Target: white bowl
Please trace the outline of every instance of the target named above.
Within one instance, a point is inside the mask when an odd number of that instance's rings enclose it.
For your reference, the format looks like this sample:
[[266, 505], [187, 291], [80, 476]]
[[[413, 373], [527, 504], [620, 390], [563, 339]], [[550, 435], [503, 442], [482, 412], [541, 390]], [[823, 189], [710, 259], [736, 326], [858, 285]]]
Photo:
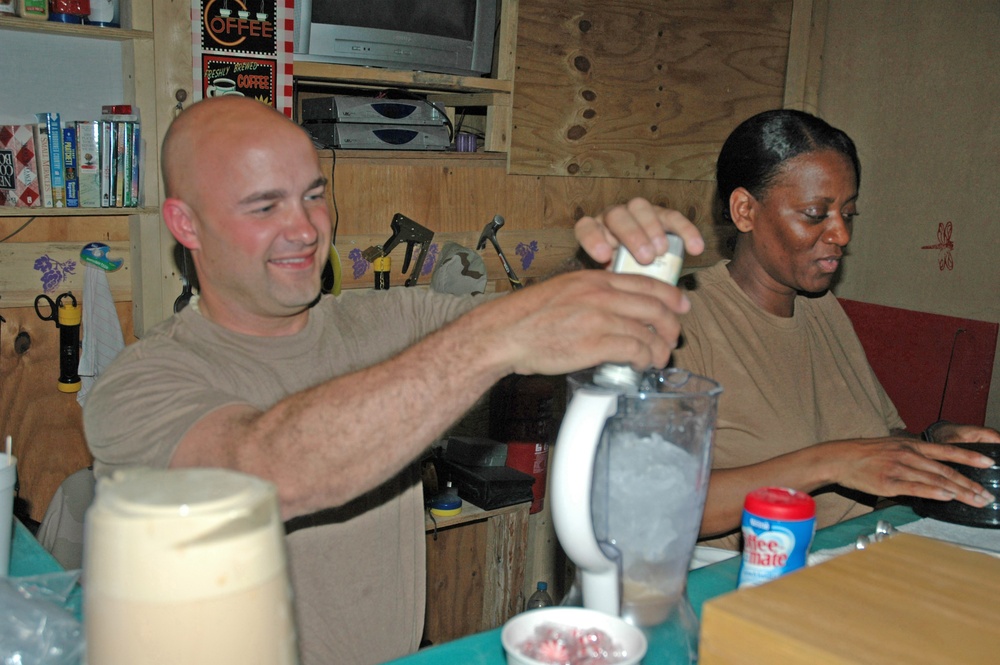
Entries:
[[552, 624], [569, 628], [586, 629], [596, 628], [608, 634], [616, 644], [623, 649], [628, 656], [615, 665], [638, 665], [645, 655], [648, 643], [644, 634], [637, 628], [616, 617], [594, 610], [576, 607], [551, 607], [526, 611], [509, 620], [504, 626], [501, 635], [501, 641], [506, 652], [508, 665], [545, 665], [542, 661], [535, 660], [521, 653], [520, 646], [530, 637], [534, 635], [536, 627], [543, 624]]

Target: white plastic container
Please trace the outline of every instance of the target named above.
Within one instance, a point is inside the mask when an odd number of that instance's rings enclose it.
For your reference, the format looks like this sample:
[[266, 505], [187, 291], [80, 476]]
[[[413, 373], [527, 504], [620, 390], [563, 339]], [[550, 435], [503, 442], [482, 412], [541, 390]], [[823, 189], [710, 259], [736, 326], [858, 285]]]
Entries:
[[[679, 279], [682, 267], [684, 254], [683, 241], [678, 235], [666, 234], [669, 243], [667, 252], [657, 257], [648, 265], [640, 264], [624, 246], [619, 246], [612, 263], [612, 271], [621, 274], [630, 274], [645, 275], [675, 286]], [[643, 375], [628, 365], [620, 364], [604, 363], [595, 370], [593, 380], [596, 385], [611, 389], [634, 391], [638, 389]]]
[[220, 469], [153, 470], [137, 469], [118, 472], [98, 483], [96, 497], [85, 518], [84, 607], [88, 662], [103, 665], [131, 665], [148, 662], [218, 665], [281, 665], [298, 663], [282, 525], [274, 486], [256, 477]]
[[120, 25], [119, 14], [119, 0], [90, 0], [90, 12], [88, 18], [88, 24], [106, 27], [117, 27]]

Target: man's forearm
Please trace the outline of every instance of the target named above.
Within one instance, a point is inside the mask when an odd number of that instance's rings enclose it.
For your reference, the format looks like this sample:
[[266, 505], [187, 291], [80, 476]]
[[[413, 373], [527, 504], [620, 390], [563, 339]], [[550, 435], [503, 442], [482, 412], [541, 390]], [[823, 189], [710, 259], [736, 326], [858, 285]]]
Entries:
[[[475, 340], [463, 338], [462, 326], [446, 327], [388, 361], [329, 381], [281, 400], [266, 412], [249, 412], [244, 409], [224, 409], [205, 418], [185, 436], [171, 464], [175, 466], [222, 465], [269, 479], [277, 485], [284, 519], [345, 503], [388, 480], [419, 455], [506, 373]], [[442, 359], [440, 365], [428, 361], [434, 358]]]

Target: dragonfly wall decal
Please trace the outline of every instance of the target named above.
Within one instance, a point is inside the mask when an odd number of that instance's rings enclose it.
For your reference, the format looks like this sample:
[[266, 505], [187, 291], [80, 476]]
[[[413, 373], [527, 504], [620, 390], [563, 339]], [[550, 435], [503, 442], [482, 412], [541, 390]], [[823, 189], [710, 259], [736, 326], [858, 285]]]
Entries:
[[952, 270], [954, 264], [951, 251], [955, 248], [951, 237], [953, 226], [951, 221], [944, 223], [939, 223], [938, 231], [937, 235], [938, 239], [938, 243], [921, 247], [921, 249], [935, 249], [939, 250], [939, 255], [938, 259], [939, 267], [939, 271]]

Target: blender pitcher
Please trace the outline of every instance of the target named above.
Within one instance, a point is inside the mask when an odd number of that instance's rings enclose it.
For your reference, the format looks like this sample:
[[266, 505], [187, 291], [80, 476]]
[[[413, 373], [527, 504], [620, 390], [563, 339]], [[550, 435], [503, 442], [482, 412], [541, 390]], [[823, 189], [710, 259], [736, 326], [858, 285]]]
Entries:
[[639, 627], [657, 626], [669, 621], [680, 621], [692, 644], [697, 635], [696, 621], [685, 594], [687, 571], [697, 538], [707, 493], [711, 448], [721, 387], [714, 381], [677, 368], [646, 374], [638, 391], [622, 392], [593, 385], [591, 370], [569, 376], [569, 387], [572, 394], [555, 446], [551, 483], [553, 523], [559, 542], [580, 573], [584, 606], [618, 616]]

